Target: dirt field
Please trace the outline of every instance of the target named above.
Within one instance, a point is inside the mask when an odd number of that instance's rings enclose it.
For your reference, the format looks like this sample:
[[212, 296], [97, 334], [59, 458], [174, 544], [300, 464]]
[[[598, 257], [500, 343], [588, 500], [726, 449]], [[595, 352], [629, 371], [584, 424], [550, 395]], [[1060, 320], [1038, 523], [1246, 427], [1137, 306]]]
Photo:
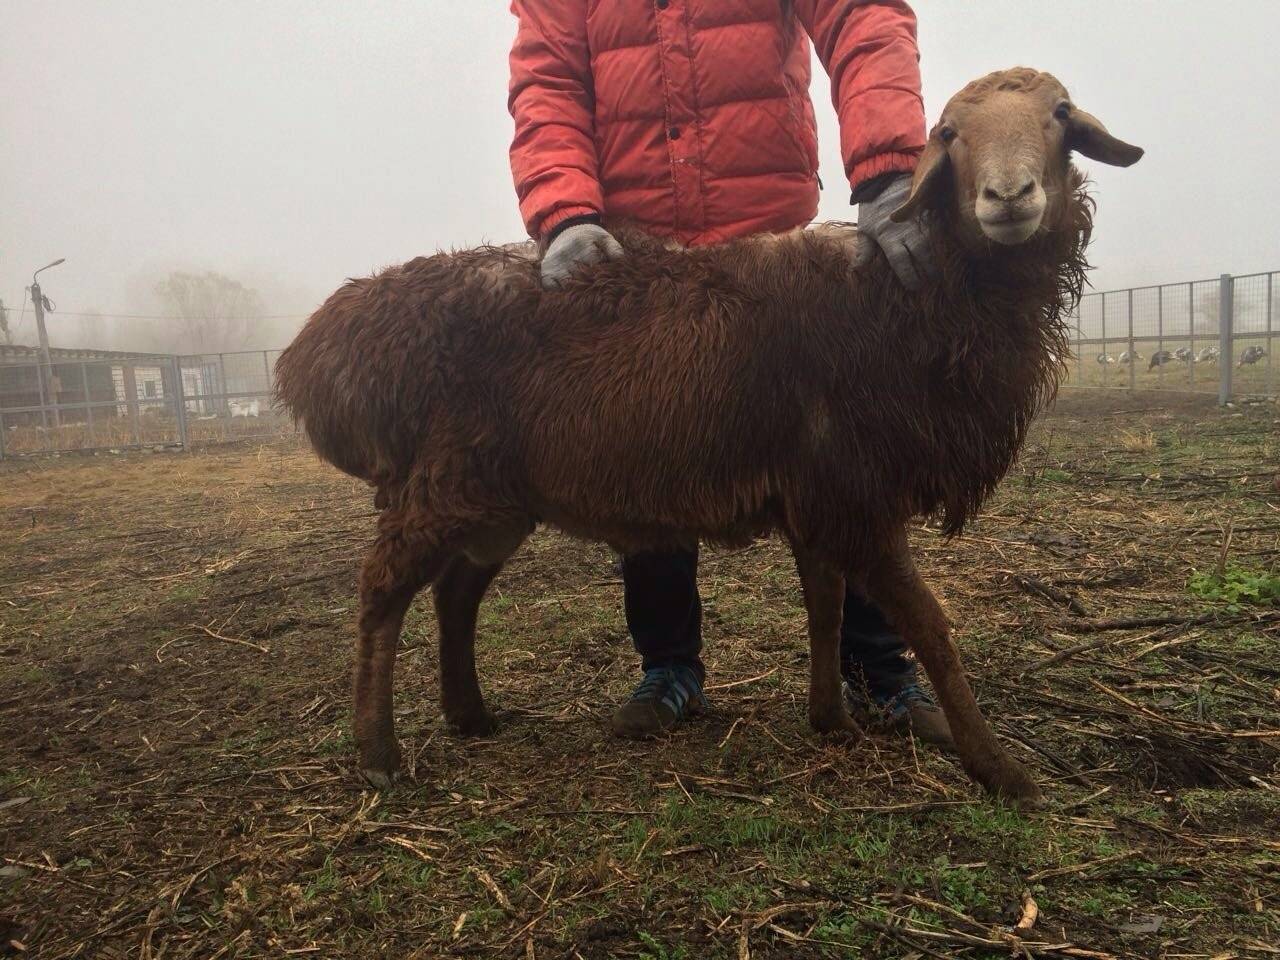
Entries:
[[[1271, 403], [1219, 411], [1207, 399], [1069, 393], [1037, 428], [1022, 463], [968, 534], [950, 543], [922, 524], [912, 535], [923, 569], [948, 603], [980, 699], [999, 733], [1048, 787], [1051, 809], [1023, 817], [980, 796], [952, 760], [893, 738], [824, 743], [805, 724], [806, 648], [795, 573], [781, 544], [705, 556], [703, 575], [712, 713], [658, 744], [618, 743], [607, 734], [608, 713], [638, 678], [607, 550], [540, 533], [503, 574], [483, 613], [479, 655], [484, 685], [505, 723], [491, 740], [461, 742], [442, 731], [435, 702], [434, 626], [421, 602], [410, 619], [399, 661], [397, 711], [410, 782], [380, 796], [355, 778], [348, 718], [354, 572], [374, 519], [369, 493], [290, 445], [0, 464], [0, 953], [56, 958], [374, 957], [649, 958], [983, 957], [1273, 957], [1280, 953], [1280, 613], [1266, 595], [1280, 551], [1280, 493], [1271, 485], [1280, 452], [1280, 409]], [[1218, 566], [1224, 560], [1258, 596], [1225, 600], [1191, 576]], [[1027, 892], [1040, 913], [1020, 947], [1007, 941]]]

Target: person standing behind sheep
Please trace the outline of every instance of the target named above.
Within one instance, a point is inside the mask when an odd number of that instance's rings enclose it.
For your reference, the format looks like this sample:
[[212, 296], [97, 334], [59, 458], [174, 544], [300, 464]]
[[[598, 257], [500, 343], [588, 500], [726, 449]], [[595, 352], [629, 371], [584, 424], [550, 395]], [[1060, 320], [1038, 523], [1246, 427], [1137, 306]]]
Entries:
[[[554, 288], [581, 268], [624, 253], [603, 222], [625, 220], [688, 245], [716, 244], [754, 233], [786, 231], [809, 223], [817, 212], [819, 188], [816, 120], [809, 95], [811, 39], [829, 76], [840, 124], [842, 155], [862, 233], [875, 241], [904, 285], [915, 289], [933, 273], [926, 227], [918, 221], [895, 225], [888, 216], [907, 198], [912, 172], [926, 141], [914, 13], [905, 0], [512, 0], [518, 28], [510, 58], [509, 108], [516, 124], [510, 157], [520, 210], [529, 234], [540, 243], [542, 285]], [[622, 563], [627, 624], [642, 663], [644, 678], [611, 720], [619, 736], [642, 737], [663, 733], [705, 706], [697, 550], [629, 556]], [[902, 640], [874, 606], [850, 591], [844, 605], [841, 653], [849, 707], [871, 725], [952, 747], [950, 727], [932, 699], [921, 689]]]

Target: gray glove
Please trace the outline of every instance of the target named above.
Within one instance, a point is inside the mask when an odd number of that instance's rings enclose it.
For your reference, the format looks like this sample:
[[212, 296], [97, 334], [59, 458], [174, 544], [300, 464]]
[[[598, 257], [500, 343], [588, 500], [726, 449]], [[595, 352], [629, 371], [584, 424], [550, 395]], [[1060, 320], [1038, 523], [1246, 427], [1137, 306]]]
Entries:
[[[890, 220], [890, 214], [905, 202], [910, 192], [911, 175], [905, 174], [891, 182], [874, 198], [858, 203], [858, 232], [871, 238], [885, 254], [891, 267], [904, 286], [911, 290], [918, 289], [926, 279], [936, 274], [936, 265], [933, 260], [928, 227], [918, 218], [897, 224]], [[867, 247], [867, 256], [873, 252]]]
[[569, 227], [557, 234], [543, 255], [540, 266], [541, 282], [543, 287], [549, 289], [557, 287], [579, 267], [621, 257], [624, 252], [620, 244], [608, 231], [596, 224], [586, 223]]

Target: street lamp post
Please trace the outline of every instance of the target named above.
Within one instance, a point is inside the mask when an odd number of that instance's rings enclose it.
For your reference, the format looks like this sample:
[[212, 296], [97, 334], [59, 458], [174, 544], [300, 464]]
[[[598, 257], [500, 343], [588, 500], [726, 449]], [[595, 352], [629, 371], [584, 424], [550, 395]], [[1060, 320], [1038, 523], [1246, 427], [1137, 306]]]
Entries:
[[54, 383], [48, 336], [45, 321], [45, 300], [37, 278], [39, 273], [65, 262], [65, 258], [60, 258], [35, 271], [31, 288], [31, 295], [36, 317], [40, 351], [42, 404], [51, 407], [52, 418], [54, 427], [60, 427], [60, 415], [57, 407], [57, 393]]

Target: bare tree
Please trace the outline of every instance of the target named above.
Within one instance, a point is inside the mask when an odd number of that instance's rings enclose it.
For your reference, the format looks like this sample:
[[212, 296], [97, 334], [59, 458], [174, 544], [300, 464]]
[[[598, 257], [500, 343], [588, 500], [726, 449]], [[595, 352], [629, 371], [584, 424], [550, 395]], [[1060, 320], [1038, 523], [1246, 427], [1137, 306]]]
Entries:
[[13, 345], [13, 340], [12, 333], [9, 326], [8, 319], [8, 311], [2, 299], [0, 299], [0, 339], [6, 345]]
[[182, 353], [206, 353], [227, 352], [244, 349], [251, 338], [254, 328], [266, 312], [262, 298], [256, 291], [227, 276], [211, 271], [198, 274], [174, 271], [156, 285], [155, 292], [167, 314], [179, 318], [175, 322], [181, 325], [181, 343], [174, 346]]

